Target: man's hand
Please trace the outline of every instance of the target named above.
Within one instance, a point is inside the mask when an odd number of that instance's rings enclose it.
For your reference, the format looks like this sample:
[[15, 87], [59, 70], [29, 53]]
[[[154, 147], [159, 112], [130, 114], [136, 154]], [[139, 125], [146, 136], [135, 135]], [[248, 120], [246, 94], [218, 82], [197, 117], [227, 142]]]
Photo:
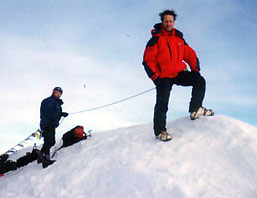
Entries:
[[61, 112], [61, 116], [66, 117], [69, 115], [67, 112]]
[[193, 70], [192, 72], [191, 70], [191, 72], [194, 77], [198, 77], [201, 76], [200, 72], [198, 71]]
[[153, 81], [156, 86], [159, 86], [161, 83], [161, 79], [162, 78], [158, 77]]

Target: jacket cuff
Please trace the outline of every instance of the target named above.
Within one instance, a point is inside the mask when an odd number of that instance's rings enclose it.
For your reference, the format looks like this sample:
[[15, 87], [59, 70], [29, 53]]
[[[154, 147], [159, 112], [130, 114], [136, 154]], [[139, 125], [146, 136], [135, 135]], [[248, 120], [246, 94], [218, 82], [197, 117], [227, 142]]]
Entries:
[[200, 69], [196, 68], [191, 71], [195, 71], [200, 72]]
[[158, 75], [155, 73], [151, 78], [153, 81], [158, 78]]

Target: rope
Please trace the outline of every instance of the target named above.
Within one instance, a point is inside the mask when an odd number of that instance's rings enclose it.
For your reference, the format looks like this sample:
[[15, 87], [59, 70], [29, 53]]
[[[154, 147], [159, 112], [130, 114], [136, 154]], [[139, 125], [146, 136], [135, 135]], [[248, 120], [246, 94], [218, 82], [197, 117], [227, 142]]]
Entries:
[[93, 108], [80, 111], [69, 113], [70, 115], [75, 114], [87, 112], [96, 110], [111, 106], [116, 104], [121, 103], [123, 102], [139, 96], [151, 91], [155, 89], [155, 87], [150, 89], [149, 89], [145, 91], [139, 93], [135, 95], [122, 99], [112, 103], [96, 107]]
[[[155, 87], [150, 89], [149, 89], [132, 96], [116, 101], [112, 103], [96, 107], [93, 108], [80, 111], [69, 113], [71, 115], [81, 113], [92, 111], [100, 109], [114, 105], [120, 103], [124, 102], [131, 99], [139, 96], [151, 91], [155, 89]], [[31, 137], [35, 137], [39, 139], [41, 139], [41, 131], [39, 128], [38, 130], [30, 135], [25, 139], [21, 142], [10, 149], [6, 152], [5, 153], [11, 154], [17, 152], [18, 148], [16, 147], [20, 147], [22, 148], [24, 147], [24, 143], [31, 139]], [[63, 116], [63, 118], [59, 123], [60, 126], [62, 122], [63, 122], [65, 118]]]

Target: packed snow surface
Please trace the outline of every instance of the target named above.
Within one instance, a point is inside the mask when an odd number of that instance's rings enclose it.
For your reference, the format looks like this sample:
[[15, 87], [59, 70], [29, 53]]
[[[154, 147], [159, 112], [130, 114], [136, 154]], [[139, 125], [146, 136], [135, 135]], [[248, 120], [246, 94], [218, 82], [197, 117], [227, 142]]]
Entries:
[[[202, 117], [198, 120], [192, 121], [187, 117], [168, 122], [168, 130], [173, 136], [173, 140], [169, 142], [162, 142], [155, 140], [152, 130], [152, 124], [127, 127], [110, 131], [94, 132], [92, 138], [60, 150], [55, 157], [57, 162], [45, 169], [35, 162], [5, 176], [0, 178], [0, 197], [5, 198], [9, 197], [36, 198], [46, 197], [51, 198], [81, 198], [85, 197], [90, 198], [178, 198], [189, 197], [197, 198], [201, 197], [212, 198], [230, 197], [232, 198], [257, 198], [257, 128], [241, 121], [221, 115], [210, 117]], [[23, 155], [25, 151], [21, 150], [18, 155]]]

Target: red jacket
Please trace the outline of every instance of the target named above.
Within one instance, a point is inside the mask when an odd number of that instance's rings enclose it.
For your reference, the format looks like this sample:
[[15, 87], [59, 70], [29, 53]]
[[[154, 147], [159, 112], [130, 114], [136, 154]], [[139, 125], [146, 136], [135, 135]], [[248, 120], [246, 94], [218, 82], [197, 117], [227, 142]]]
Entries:
[[152, 38], [148, 42], [144, 54], [144, 59], [143, 64], [146, 71], [149, 77], [154, 81], [157, 77], [164, 78], [173, 78], [177, 76], [179, 72], [185, 70], [187, 66], [185, 62], [190, 66], [191, 70], [200, 71], [199, 62], [195, 52], [185, 41], [183, 38], [183, 34], [179, 31], [173, 28], [171, 32], [166, 31], [162, 28], [161, 24], [157, 24], [153, 27], [156, 28], [152, 30]]

